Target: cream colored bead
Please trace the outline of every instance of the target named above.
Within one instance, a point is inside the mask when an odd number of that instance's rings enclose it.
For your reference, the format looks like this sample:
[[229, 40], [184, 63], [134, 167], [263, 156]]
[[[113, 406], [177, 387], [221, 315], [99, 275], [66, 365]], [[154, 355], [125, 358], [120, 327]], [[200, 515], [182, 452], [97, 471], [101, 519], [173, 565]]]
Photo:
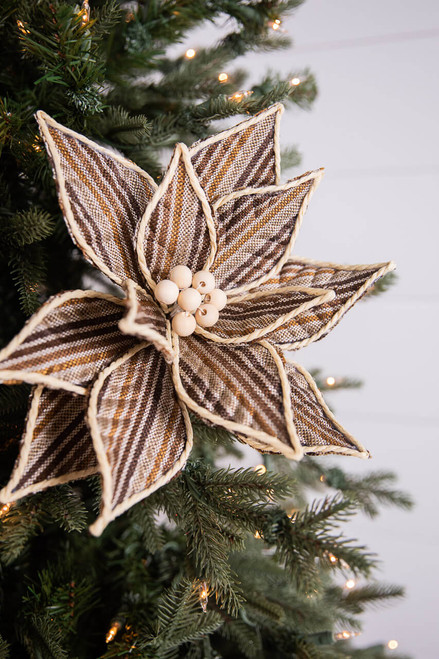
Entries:
[[204, 301], [209, 304], [213, 305], [220, 311], [226, 307], [227, 301], [227, 296], [225, 292], [220, 289], [214, 289], [206, 295]]
[[202, 301], [202, 297], [200, 293], [196, 289], [192, 288], [188, 288], [180, 292], [177, 300], [178, 304], [184, 311], [193, 312], [201, 305]]
[[192, 280], [192, 286], [198, 290], [202, 294], [210, 293], [215, 287], [215, 281], [214, 276], [210, 272], [206, 270], [202, 270], [195, 273]]
[[156, 299], [160, 302], [168, 305], [172, 304], [176, 301], [179, 294], [179, 290], [177, 285], [173, 281], [164, 279], [157, 284], [154, 292]]
[[187, 312], [182, 311], [178, 313], [173, 317], [172, 322], [172, 329], [177, 335], [181, 337], [185, 337], [191, 335], [194, 331], [196, 327], [196, 322], [195, 317]]
[[214, 325], [218, 320], [219, 316], [219, 312], [217, 308], [212, 304], [202, 304], [197, 310], [195, 314], [195, 318], [198, 324], [202, 327], [210, 327]]
[[176, 284], [181, 291], [190, 287], [192, 282], [192, 273], [190, 269], [186, 266], [182, 265], [177, 265], [171, 269], [170, 274], [170, 280]]

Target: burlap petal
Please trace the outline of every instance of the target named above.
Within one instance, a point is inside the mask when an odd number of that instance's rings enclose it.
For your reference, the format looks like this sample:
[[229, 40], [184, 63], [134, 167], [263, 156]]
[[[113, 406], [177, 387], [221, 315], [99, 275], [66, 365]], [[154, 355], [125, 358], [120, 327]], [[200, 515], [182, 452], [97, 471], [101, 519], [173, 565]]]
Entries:
[[10, 384], [25, 382], [36, 384], [44, 384], [49, 388], [62, 389], [84, 395], [86, 386], [100, 370], [137, 342], [135, 338], [121, 333], [118, 324], [123, 314], [123, 301], [118, 298], [94, 291], [77, 290], [56, 295], [51, 298], [30, 318], [21, 331], [0, 353], [0, 381]]
[[21, 443], [19, 455], [9, 482], [0, 493], [0, 500], [5, 503], [58, 484], [85, 477], [97, 472], [97, 462], [91, 438], [85, 422], [86, 397], [66, 392], [47, 389], [42, 385], [38, 385], [34, 389], [30, 398], [30, 404], [25, 429]]
[[285, 367], [290, 385], [294, 424], [298, 436], [304, 452], [311, 455], [330, 454], [339, 454], [364, 458], [370, 457], [368, 451], [339, 424], [327, 406], [321, 394], [311, 376], [302, 366], [292, 362], [286, 362]]
[[239, 189], [272, 185], [280, 183], [279, 121], [283, 110], [283, 105], [276, 104], [233, 127], [194, 144], [190, 149], [191, 161], [210, 202]]
[[175, 388], [179, 397], [186, 405], [207, 422], [225, 427], [259, 450], [282, 453], [290, 459], [299, 460], [303, 454], [292, 421], [290, 389], [284, 366], [285, 361], [282, 353], [265, 341], [258, 343], [238, 345], [226, 345], [209, 342], [201, 337], [193, 335], [183, 339], [174, 336], [176, 353], [180, 356], [173, 363], [172, 368]]
[[217, 252], [211, 271], [215, 276], [218, 287], [236, 294], [257, 286], [267, 278], [273, 277], [281, 268], [290, 255], [305, 212], [312, 194], [321, 180], [324, 171], [318, 170], [296, 178], [281, 186], [269, 186], [264, 188], [243, 190], [221, 198], [214, 203], [215, 217], [218, 227], [218, 243]]
[[291, 258], [283, 267], [279, 274], [267, 280], [259, 287], [263, 290], [275, 290], [280, 286], [293, 285], [317, 287], [333, 290], [336, 297], [299, 314], [295, 317], [293, 322], [284, 327], [279, 327], [277, 331], [270, 336], [270, 340], [285, 349], [298, 349], [325, 336], [329, 331], [333, 329], [347, 311], [371, 288], [377, 280], [395, 268], [395, 264], [392, 262], [369, 265], [356, 265], [350, 266], [314, 261], [307, 259]]
[[158, 281], [168, 278], [172, 267], [178, 265], [187, 265], [193, 272], [209, 267], [214, 257], [216, 249], [216, 231], [210, 206], [192, 167], [187, 148], [184, 144], [177, 144], [173, 157], [164, 178], [147, 209], [140, 224], [137, 239], [137, 254], [140, 267], [149, 285], [153, 289]]
[[312, 309], [328, 300], [332, 299], [334, 292], [329, 290], [299, 286], [287, 286], [268, 290], [256, 290], [237, 296], [232, 297], [227, 305], [220, 313], [219, 319], [210, 331], [197, 326], [196, 332], [209, 340], [225, 344], [240, 344], [259, 340], [263, 338], [270, 340], [281, 332], [290, 331], [291, 341], [295, 335], [294, 330], [297, 318], [308, 310]]
[[102, 505], [100, 516], [90, 529], [94, 535], [100, 535], [108, 523], [133, 505], [170, 480], [184, 465], [192, 447], [192, 430], [186, 408], [176, 397], [169, 368], [160, 353], [152, 346], [140, 344], [109, 366], [100, 374], [91, 390], [87, 417], [103, 482]]
[[134, 238], [138, 224], [157, 186], [151, 177], [132, 162], [93, 142], [56, 122], [41, 110], [36, 116], [51, 161], [58, 190], [59, 200], [69, 230], [74, 241], [92, 263], [119, 285], [128, 277], [140, 283], [143, 279], [139, 271], [135, 254]]
[[161, 351], [165, 359], [168, 363], [172, 362], [175, 356], [172, 347], [170, 339], [170, 324], [162, 310], [158, 306], [155, 300], [143, 290], [136, 286], [131, 280], [127, 280], [123, 286], [127, 296], [125, 301], [127, 308], [127, 314], [120, 320], [119, 325], [120, 330], [126, 334], [132, 335], [154, 344], [157, 350]]

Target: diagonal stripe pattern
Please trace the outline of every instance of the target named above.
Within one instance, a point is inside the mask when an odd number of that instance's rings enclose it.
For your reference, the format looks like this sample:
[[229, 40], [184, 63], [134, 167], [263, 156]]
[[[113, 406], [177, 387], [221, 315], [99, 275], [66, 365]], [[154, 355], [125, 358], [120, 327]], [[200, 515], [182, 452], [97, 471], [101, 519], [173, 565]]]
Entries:
[[[204, 268], [210, 249], [210, 239], [201, 202], [191, 183], [183, 158], [179, 156], [176, 168], [165, 190], [152, 211], [145, 229], [143, 242], [146, 265], [153, 279], [156, 283], [162, 279], [168, 278], [171, 268], [177, 265], [187, 265], [194, 272]], [[177, 150], [171, 168], [179, 155]]]
[[317, 287], [333, 290], [336, 294], [333, 299], [302, 313], [297, 316], [285, 326], [281, 326], [271, 337], [272, 341], [287, 348], [296, 349], [302, 347], [302, 342], [319, 339], [326, 335], [340, 320], [343, 315], [373, 286], [374, 282], [382, 276], [386, 270], [391, 269], [391, 264], [379, 264], [359, 266], [344, 266], [335, 264], [303, 261], [297, 258], [292, 258], [283, 267], [280, 274], [261, 284], [260, 288], [266, 290], [275, 290], [278, 286], [293, 285]]
[[[84, 397], [61, 391], [56, 391], [37, 386], [30, 399], [30, 410], [35, 403], [38, 407], [37, 417], [32, 421], [29, 414], [23, 440], [24, 445], [16, 466], [16, 471], [20, 470], [21, 474], [11, 491], [11, 497], [20, 497], [23, 490], [34, 491], [47, 487], [52, 479], [64, 482], [97, 472], [97, 462], [91, 438], [85, 420], [86, 401]], [[16, 472], [12, 476], [13, 481]]]
[[268, 112], [263, 112], [257, 122], [245, 121], [235, 127], [231, 135], [224, 137], [228, 131], [220, 133], [213, 138], [207, 139], [205, 147], [202, 141], [194, 144], [191, 149], [191, 159], [198, 177], [210, 201], [236, 190], [251, 187], [260, 187], [276, 183], [276, 166], [275, 133], [276, 116], [279, 110]]
[[[107, 274], [118, 283], [129, 277], [140, 283], [144, 280], [138, 267], [134, 251], [134, 238], [137, 226], [153, 194], [153, 190], [149, 181], [144, 175], [99, 150], [51, 124], [46, 124], [54, 146], [48, 145], [48, 151], [57, 175], [61, 203], [72, 237], [85, 254], [98, 268], [103, 264], [108, 270]], [[67, 200], [62, 198], [62, 181], [64, 181]], [[67, 204], [71, 207], [72, 219], [67, 211]]]
[[[172, 469], [184, 450], [186, 443], [186, 432], [182, 411], [173, 388], [169, 368], [160, 353], [153, 346], [148, 346], [129, 357], [109, 374], [98, 386], [96, 423], [97, 431], [105, 453], [105, 460], [111, 472], [111, 503], [112, 509], [143, 491], [145, 496], [155, 483]], [[101, 472], [105, 474], [105, 469], [101, 466]]]
[[270, 338], [278, 333], [277, 326], [288, 327], [294, 320], [286, 320], [293, 315], [299, 314], [303, 308], [321, 303], [325, 290], [304, 288], [292, 291], [293, 287], [286, 287], [273, 290], [251, 292], [235, 298], [231, 297], [229, 303], [221, 312], [219, 319], [210, 332], [203, 332], [204, 336], [227, 342], [245, 342], [257, 340], [264, 336]]
[[179, 365], [181, 381], [188, 396], [199, 406], [220, 417], [218, 423], [229, 420], [248, 427], [248, 434], [251, 438], [252, 430], [261, 431], [279, 440], [290, 448], [291, 442], [286, 426], [282, 400], [282, 390], [278, 370], [269, 351], [259, 344], [249, 344], [234, 346], [214, 344], [193, 335], [180, 343], [180, 360]]
[[[335, 419], [326, 405], [310, 375], [302, 367], [287, 361], [285, 368], [291, 388], [291, 395], [294, 423], [297, 434], [303, 447], [314, 449], [316, 453], [330, 447], [335, 448], [334, 453], [341, 453], [340, 449], [349, 451], [353, 453], [363, 453], [364, 449], [349, 435]], [[312, 450], [306, 450], [307, 454], [312, 454]], [[325, 454], [332, 452], [324, 450]]]
[[302, 184], [299, 179], [296, 185], [286, 189], [274, 189], [264, 192], [247, 192], [222, 204], [217, 210], [216, 217], [218, 228], [218, 250], [212, 269], [219, 287], [226, 290], [245, 285], [269, 273], [283, 255], [289, 246], [299, 213], [314, 182], [311, 178]]
[[[3, 371], [14, 371], [16, 381], [35, 381], [45, 383], [47, 375], [53, 379], [53, 386], [64, 388], [65, 382], [84, 387], [105, 366], [136, 343], [136, 339], [119, 332], [118, 323], [123, 314], [123, 307], [108, 296], [93, 292], [74, 291], [53, 296], [30, 320], [19, 335], [0, 354], [0, 379]], [[27, 376], [37, 376], [32, 380]]]

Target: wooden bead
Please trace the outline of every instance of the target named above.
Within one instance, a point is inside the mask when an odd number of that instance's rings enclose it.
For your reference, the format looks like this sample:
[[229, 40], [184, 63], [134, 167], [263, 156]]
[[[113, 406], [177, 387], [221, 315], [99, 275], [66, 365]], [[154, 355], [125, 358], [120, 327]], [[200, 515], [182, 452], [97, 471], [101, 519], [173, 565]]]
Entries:
[[192, 286], [198, 290], [202, 294], [210, 293], [215, 287], [215, 281], [214, 276], [210, 272], [206, 270], [202, 270], [195, 273], [192, 280]]
[[188, 288], [180, 292], [177, 300], [179, 305], [184, 311], [193, 312], [199, 307], [202, 301], [202, 297], [200, 293], [196, 289], [192, 288]]
[[213, 305], [220, 311], [226, 307], [227, 301], [227, 296], [225, 292], [220, 289], [214, 289], [205, 296], [205, 302]]
[[159, 282], [156, 286], [154, 293], [157, 300], [162, 303], [169, 305], [174, 303], [177, 299], [179, 292], [178, 286], [172, 281], [166, 279]]
[[192, 282], [192, 273], [188, 267], [183, 265], [177, 265], [171, 269], [170, 274], [170, 280], [176, 284], [181, 291], [190, 287]]
[[185, 337], [191, 335], [194, 331], [196, 327], [196, 321], [194, 316], [186, 312], [183, 311], [178, 313], [173, 317], [172, 322], [172, 329], [177, 335], [181, 337]]
[[210, 327], [214, 325], [217, 321], [219, 317], [219, 312], [217, 308], [212, 304], [202, 304], [197, 310], [195, 314], [195, 318], [198, 324], [202, 327]]

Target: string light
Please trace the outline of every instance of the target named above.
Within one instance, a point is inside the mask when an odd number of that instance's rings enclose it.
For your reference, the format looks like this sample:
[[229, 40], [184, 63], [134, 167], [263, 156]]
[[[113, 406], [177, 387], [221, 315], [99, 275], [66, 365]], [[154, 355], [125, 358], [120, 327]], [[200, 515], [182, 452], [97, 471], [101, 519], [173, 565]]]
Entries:
[[254, 538], [257, 539], [261, 539], [261, 536], [257, 530], [254, 534]]
[[262, 475], [266, 473], [267, 469], [264, 464], [260, 464], [253, 467], [253, 470], [260, 475]]
[[323, 475], [321, 475], [319, 479], [320, 481], [320, 482], [324, 483], [326, 481], [326, 477]]
[[81, 18], [83, 25], [84, 25], [89, 22], [90, 16], [90, 8], [89, 4], [87, 0], [83, 0], [82, 4], [82, 8], [80, 12]]
[[228, 81], [228, 74], [224, 72], [221, 72], [218, 76], [218, 78], [219, 82], [223, 83]]
[[362, 633], [358, 632], [350, 632], [346, 630], [343, 631], [335, 634], [334, 636], [335, 640], [347, 640], [353, 637], [358, 636]]
[[121, 630], [122, 626], [121, 622], [120, 622], [116, 620], [111, 623], [111, 626], [106, 636], [106, 642], [107, 644], [113, 641], [120, 630]]
[[347, 580], [344, 587], [349, 590], [355, 588], [356, 584], [355, 580], [351, 579]]
[[207, 612], [208, 596], [208, 591], [206, 582], [203, 582], [203, 583], [200, 588], [200, 596], [199, 594], [200, 604], [202, 609], [205, 614]]
[[11, 502], [4, 504], [0, 509], [0, 517], [2, 517], [8, 513], [13, 504], [13, 502]]
[[25, 25], [21, 20], [17, 20], [16, 24], [20, 31], [24, 34], [30, 34], [30, 30], [27, 29]]
[[334, 555], [335, 554], [329, 553], [329, 557], [328, 555], [329, 560], [332, 564], [336, 564], [338, 562], [338, 558]]
[[331, 376], [330, 376], [326, 378], [326, 384], [329, 386], [334, 386], [336, 382], [335, 378]]
[[398, 648], [398, 641], [394, 640], [390, 640], [387, 644], [387, 646], [390, 650], [394, 650]]
[[275, 19], [275, 20], [269, 23], [270, 27], [275, 31], [276, 31], [280, 28], [281, 22], [279, 19]]
[[196, 50], [192, 49], [194, 48], [189, 48], [185, 53], [185, 57], [188, 59], [192, 59], [194, 58], [196, 54]]
[[294, 86], [298, 86], [301, 82], [301, 79], [297, 77], [293, 77], [290, 81], [290, 85]]
[[252, 91], [246, 90], [248, 91], [240, 91], [236, 92], [230, 96], [227, 96], [228, 100], [233, 100], [239, 102], [243, 100], [244, 98], [249, 96], [253, 94], [253, 91]]

